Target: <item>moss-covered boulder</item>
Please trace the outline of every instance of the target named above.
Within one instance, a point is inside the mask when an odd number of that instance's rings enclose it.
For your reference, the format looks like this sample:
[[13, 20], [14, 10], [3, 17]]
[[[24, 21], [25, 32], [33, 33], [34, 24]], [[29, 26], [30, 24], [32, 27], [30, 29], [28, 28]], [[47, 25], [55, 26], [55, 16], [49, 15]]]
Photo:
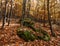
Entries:
[[26, 41], [34, 41], [37, 37], [29, 31], [17, 31], [17, 35]]
[[25, 25], [28, 29], [28, 27], [32, 29], [33, 31], [37, 33], [38, 31], [38, 33], [43, 35], [37, 36], [39, 35], [35, 36], [35, 34], [33, 34], [30, 32], [28, 31], [30, 30], [26, 31], [20, 31], [20, 28], [17, 32], [18, 36], [22, 37], [25, 41], [32, 41], [36, 39], [42, 39], [46, 41], [49, 41], [50, 39], [50, 37], [48, 33], [44, 30], [40, 28], [38, 28], [38, 29], [34, 27], [34, 22], [29, 18], [25, 18], [21, 20], [21, 21], [24, 27]]

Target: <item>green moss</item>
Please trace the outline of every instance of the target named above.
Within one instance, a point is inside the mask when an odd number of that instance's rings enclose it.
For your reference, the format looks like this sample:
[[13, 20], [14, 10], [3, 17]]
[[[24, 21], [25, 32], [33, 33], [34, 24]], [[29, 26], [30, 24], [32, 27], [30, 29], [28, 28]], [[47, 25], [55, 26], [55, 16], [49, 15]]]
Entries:
[[34, 41], [36, 38], [36, 36], [30, 32], [28, 31], [23, 31], [25, 32], [21, 31], [17, 31], [17, 35], [22, 38], [26, 41]]
[[48, 33], [42, 29], [40, 28], [38, 29], [34, 28], [34, 23], [31, 19], [27, 18], [23, 19], [22, 20], [23, 26], [29, 27], [30, 28], [37, 33], [37, 31], [40, 35], [41, 32], [42, 36], [35, 36], [35, 34], [30, 34], [32, 33], [28, 31], [30, 30], [22, 32], [21, 32], [19, 28], [17, 34], [25, 40], [28, 41], [32, 41], [36, 39], [41, 39], [47, 41], [51, 40], [50, 39], [50, 37]]

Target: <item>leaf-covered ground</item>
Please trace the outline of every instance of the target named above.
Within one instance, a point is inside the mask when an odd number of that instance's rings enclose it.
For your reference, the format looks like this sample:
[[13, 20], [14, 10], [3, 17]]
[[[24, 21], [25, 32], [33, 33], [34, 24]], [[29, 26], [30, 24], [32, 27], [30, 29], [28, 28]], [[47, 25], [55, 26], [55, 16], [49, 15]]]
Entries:
[[[56, 29], [54, 29], [54, 33], [55, 32], [57, 37], [52, 37], [51, 33], [49, 29], [50, 28], [45, 27], [41, 27], [48, 32], [51, 38], [51, 40], [49, 41], [38, 40], [27, 42], [26, 42], [22, 39], [18, 37], [16, 31], [18, 30], [16, 29], [20, 27], [21, 26], [14, 24], [16, 25], [5, 26], [5, 28], [4, 29], [0, 29], [0, 46], [60, 46], [60, 30]], [[38, 28], [38, 23], [37, 26]]]

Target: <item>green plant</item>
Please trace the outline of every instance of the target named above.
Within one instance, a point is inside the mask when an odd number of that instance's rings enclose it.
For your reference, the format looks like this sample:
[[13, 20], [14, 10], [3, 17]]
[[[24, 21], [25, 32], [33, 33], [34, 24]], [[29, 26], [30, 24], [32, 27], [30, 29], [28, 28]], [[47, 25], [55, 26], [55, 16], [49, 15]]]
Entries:
[[50, 37], [48, 33], [42, 29], [41, 28], [35, 31], [38, 31], [36, 32], [42, 33], [43, 36], [39, 36], [39, 38], [45, 40], [45, 41], [49, 41], [50, 39]]
[[28, 31], [17, 31], [17, 35], [22, 38], [26, 41], [34, 41], [36, 38], [36, 36], [30, 32]]

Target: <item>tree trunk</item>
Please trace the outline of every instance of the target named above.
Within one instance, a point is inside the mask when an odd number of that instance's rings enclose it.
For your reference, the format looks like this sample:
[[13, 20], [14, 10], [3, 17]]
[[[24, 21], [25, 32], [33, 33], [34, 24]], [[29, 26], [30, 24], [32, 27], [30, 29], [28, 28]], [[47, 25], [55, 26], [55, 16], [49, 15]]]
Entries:
[[49, 11], [49, 0], [47, 0], [47, 7], [48, 15], [48, 19], [49, 23], [52, 36], [55, 36], [55, 33], [53, 31], [51, 21], [51, 17]]
[[10, 12], [8, 16], [8, 27], [10, 23], [10, 18], [12, 15], [12, 0], [11, 1], [11, 5]]
[[30, 0], [28, 0], [28, 4], [27, 13], [27, 17], [31, 16], [30, 15]]
[[23, 5], [22, 9], [23, 7], [22, 12], [22, 20], [25, 16], [26, 6], [26, 0], [23, 0], [23, 3], [22, 7]]
[[36, 14], [37, 12], [37, 17], [39, 17], [39, 0], [37, 0], [37, 4], [36, 9], [37, 9]]
[[[25, 18], [26, 6], [26, 0], [23, 0], [22, 9], [22, 15], [20, 19], [21, 20]], [[21, 21], [21, 28], [23, 24]]]
[[5, 24], [6, 18], [6, 10], [7, 0], [5, 0], [5, 7], [3, 15], [3, 20], [2, 27], [3, 29]]
[[44, 21], [43, 25], [45, 28], [45, 0], [44, 1]]
[[[0, 14], [2, 17], [2, 0], [1, 0], [0, 7]], [[2, 19], [0, 16], [0, 21]]]

